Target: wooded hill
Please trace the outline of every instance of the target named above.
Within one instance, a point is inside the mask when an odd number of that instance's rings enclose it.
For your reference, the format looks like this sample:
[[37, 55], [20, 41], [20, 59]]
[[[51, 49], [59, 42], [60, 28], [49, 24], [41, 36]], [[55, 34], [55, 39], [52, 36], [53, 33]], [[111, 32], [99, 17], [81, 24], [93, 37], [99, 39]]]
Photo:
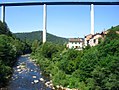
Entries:
[[[23, 41], [27, 40], [27, 41], [32, 43], [34, 40], [40, 40], [38, 41], [42, 42], [42, 31], [33, 31], [35, 32], [23, 33], [15, 33], [14, 36], [15, 34], [17, 38], [21, 38], [19, 39]], [[68, 39], [60, 37], [47, 33], [47, 41], [50, 42], [58, 44], [65, 44], [68, 40]]]

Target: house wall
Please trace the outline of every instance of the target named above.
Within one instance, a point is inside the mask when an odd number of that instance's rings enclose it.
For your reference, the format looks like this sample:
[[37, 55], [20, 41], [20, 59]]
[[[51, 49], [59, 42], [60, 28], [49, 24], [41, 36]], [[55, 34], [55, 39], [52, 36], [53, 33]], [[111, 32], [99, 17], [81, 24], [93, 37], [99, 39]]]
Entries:
[[99, 44], [99, 38], [103, 38], [102, 35], [95, 35], [94, 37], [90, 39], [90, 44], [89, 42], [90, 46], [97, 46], [95, 45]]
[[85, 45], [85, 46], [90, 45], [90, 46], [94, 46], [98, 44], [99, 44], [99, 38], [103, 38], [102, 35], [99, 34], [94, 36], [90, 39], [88, 41], [86, 37], [84, 41]]
[[83, 42], [70, 42], [69, 41], [68, 46], [70, 49], [73, 48], [82, 49], [83, 45]]
[[91, 39], [93, 35], [91, 34], [90, 34], [86, 36], [84, 40], [84, 44], [85, 46], [84, 47], [88, 45], [90, 45], [90, 37]]

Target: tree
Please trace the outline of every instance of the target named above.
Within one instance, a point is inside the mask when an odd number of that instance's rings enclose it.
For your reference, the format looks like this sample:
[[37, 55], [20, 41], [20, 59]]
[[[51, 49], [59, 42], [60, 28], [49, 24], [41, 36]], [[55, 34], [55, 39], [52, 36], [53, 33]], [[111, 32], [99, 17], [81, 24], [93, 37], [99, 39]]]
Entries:
[[35, 52], [37, 48], [38, 48], [40, 44], [38, 40], [34, 40], [33, 44], [32, 42], [32, 46], [31, 49], [32, 47], [32, 52]]
[[6, 23], [4, 22], [3, 24], [0, 20], [0, 34], [4, 34], [10, 36], [12, 36], [12, 34], [9, 29]]

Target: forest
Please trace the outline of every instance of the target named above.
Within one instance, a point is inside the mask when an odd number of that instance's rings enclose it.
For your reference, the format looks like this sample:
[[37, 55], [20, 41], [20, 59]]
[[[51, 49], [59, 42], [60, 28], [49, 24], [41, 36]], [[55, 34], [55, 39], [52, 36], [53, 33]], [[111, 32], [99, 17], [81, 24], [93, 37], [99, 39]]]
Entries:
[[13, 72], [12, 68], [14, 65], [14, 64], [17, 60], [18, 56], [26, 53], [30, 53], [31, 52], [31, 48], [27, 43], [23, 42], [19, 39], [16, 38], [9, 29], [6, 23], [2, 23], [0, 20], [0, 88], [4, 86], [6, 86], [6, 85], [12, 74], [12, 70]]
[[[29, 44], [33, 44], [31, 43], [35, 40], [39, 40], [37, 41], [42, 42], [42, 31], [32, 31], [34, 32], [22, 33], [14, 33], [14, 35], [18, 38], [23, 41], [27, 41]], [[48, 42], [50, 42], [58, 44], [64, 44], [65, 42], [65, 45], [68, 41], [68, 39], [66, 38], [59, 37], [55, 35], [49, 33], [45, 34], [47, 35], [46, 38]]]
[[64, 46], [58, 44], [50, 43], [41, 44], [36, 41], [32, 44], [32, 58], [36, 60], [36, 62], [45, 73], [45, 74], [49, 75], [50, 78], [55, 86], [59, 85], [60, 86], [71, 88], [76, 88], [80, 90], [119, 90], [119, 34], [116, 33], [117, 29], [119, 32], [119, 26], [117, 26], [109, 29], [109, 32], [104, 39], [105, 40], [101, 40], [101, 42], [99, 45], [92, 47], [87, 47], [80, 51], [72, 49], [68, 49]]

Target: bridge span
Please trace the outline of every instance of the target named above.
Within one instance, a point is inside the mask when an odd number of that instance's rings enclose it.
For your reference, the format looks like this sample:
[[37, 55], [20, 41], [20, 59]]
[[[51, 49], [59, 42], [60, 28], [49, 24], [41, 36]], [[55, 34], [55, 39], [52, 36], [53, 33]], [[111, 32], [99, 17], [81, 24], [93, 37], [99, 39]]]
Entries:
[[44, 9], [43, 7], [43, 43], [47, 42], [46, 41], [46, 37], [47, 27], [47, 5], [90, 5], [90, 9], [91, 23], [91, 34], [94, 34], [94, 5], [119, 5], [119, 2], [89, 2], [91, 1], [87, 2], [45, 2], [39, 1], [41, 2], [18, 2], [12, 3], [14, 2], [8, 3], [0, 3], [1, 11], [1, 21], [4, 22], [5, 22], [5, 7], [12, 6], [30, 6], [43, 5]]

